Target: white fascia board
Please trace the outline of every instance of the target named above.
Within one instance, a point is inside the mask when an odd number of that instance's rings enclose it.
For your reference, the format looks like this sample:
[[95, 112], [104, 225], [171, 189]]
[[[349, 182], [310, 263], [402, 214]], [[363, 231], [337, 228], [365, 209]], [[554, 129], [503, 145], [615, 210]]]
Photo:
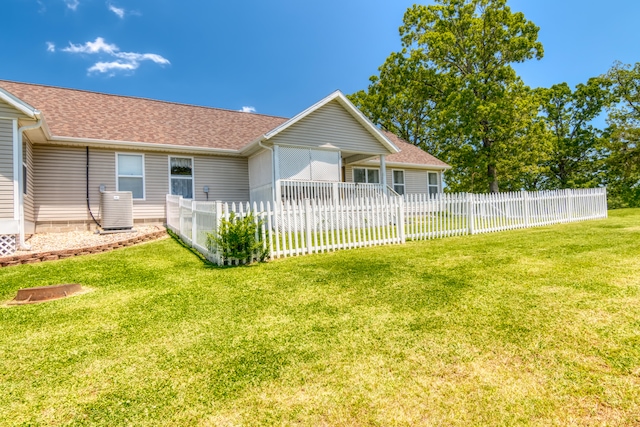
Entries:
[[270, 131], [264, 134], [261, 140], [265, 142], [322, 107], [335, 99], [366, 129], [384, 146], [389, 150], [389, 153], [397, 153], [401, 150], [393, 144], [382, 132], [351, 103], [341, 91], [337, 90], [326, 97], [282, 124]]
[[241, 156], [240, 150], [211, 148], [207, 147], [193, 147], [170, 144], [151, 143], [114, 140], [109, 140], [69, 137], [48, 136], [48, 141], [55, 144], [67, 144], [87, 146], [86, 145], [98, 148], [104, 148], [108, 146], [112, 147], [154, 151], [167, 151], [183, 153], [208, 154], [213, 154], [235, 156]]
[[40, 117], [40, 111], [31, 106], [8, 92], [1, 88], [0, 89], [0, 99], [4, 101], [16, 109], [30, 117], [35, 119]]
[[[403, 168], [401, 167], [417, 169], [434, 170], [438, 170], [443, 171], [451, 169], [452, 167], [448, 165], [447, 166], [439, 165], [420, 164], [397, 162], [391, 162], [387, 161], [385, 165], [389, 166]], [[366, 161], [362, 162], [356, 162], [351, 165], [356, 165], [360, 164], [365, 165], [379, 165], [379, 161]]]

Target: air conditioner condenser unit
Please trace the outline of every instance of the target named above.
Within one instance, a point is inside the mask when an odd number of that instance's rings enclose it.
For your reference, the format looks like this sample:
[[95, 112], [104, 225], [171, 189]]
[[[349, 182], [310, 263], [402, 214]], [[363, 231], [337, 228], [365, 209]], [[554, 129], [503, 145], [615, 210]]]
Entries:
[[127, 191], [120, 192], [118, 191], [105, 191], [101, 193], [101, 222], [102, 228], [106, 231], [130, 231], [133, 227], [133, 210], [132, 193]]

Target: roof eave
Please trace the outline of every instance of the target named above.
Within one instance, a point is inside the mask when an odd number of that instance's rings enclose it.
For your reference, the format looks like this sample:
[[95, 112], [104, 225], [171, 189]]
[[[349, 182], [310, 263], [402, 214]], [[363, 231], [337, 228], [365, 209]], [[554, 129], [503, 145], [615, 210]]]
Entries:
[[2, 100], [29, 117], [33, 119], [39, 119], [41, 116], [41, 112], [37, 109], [33, 107], [28, 104], [2, 88], [0, 88], [0, 100]]
[[[155, 151], [169, 151], [176, 152], [226, 155], [229, 156], [242, 156], [240, 150], [205, 147], [184, 146], [182, 145], [130, 141], [97, 139], [59, 136], [53, 136], [47, 135], [47, 140], [52, 143], [57, 144], [88, 145], [97, 147], [110, 146], [140, 150], [143, 149]], [[48, 129], [44, 132], [48, 133]]]
[[[448, 170], [453, 168], [445, 163], [445, 165], [437, 164], [414, 163], [400, 162], [393, 162], [387, 161], [384, 163], [388, 166], [397, 167], [406, 167], [422, 169], [429, 169]], [[369, 160], [367, 161], [353, 163], [356, 164], [368, 164], [366, 165], [375, 164], [379, 164], [379, 162]]]

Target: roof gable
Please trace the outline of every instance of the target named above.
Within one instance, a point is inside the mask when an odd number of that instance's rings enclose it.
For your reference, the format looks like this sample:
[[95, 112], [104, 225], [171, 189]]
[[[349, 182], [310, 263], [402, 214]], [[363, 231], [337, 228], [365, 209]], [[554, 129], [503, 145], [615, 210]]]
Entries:
[[338, 90], [323, 99], [287, 121], [265, 134], [263, 140], [267, 141], [277, 139], [289, 140], [293, 134], [298, 134], [297, 138], [304, 137], [304, 133], [316, 133], [318, 138], [317, 142], [319, 146], [330, 146], [348, 151], [355, 149], [359, 152], [382, 154], [395, 153], [400, 151], [389, 138], [376, 127]]

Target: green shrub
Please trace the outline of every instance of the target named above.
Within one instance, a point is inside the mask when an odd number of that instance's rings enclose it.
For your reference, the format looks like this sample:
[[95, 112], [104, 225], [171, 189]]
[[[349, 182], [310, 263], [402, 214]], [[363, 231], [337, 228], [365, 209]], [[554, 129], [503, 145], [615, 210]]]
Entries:
[[264, 261], [269, 251], [264, 247], [262, 236], [259, 231], [263, 223], [261, 219], [257, 221], [254, 215], [250, 213], [243, 218], [238, 217], [235, 212], [231, 212], [228, 219], [223, 218], [216, 233], [207, 233], [207, 246], [210, 251], [220, 253], [224, 259], [234, 258], [250, 263], [257, 259], [259, 261]]

